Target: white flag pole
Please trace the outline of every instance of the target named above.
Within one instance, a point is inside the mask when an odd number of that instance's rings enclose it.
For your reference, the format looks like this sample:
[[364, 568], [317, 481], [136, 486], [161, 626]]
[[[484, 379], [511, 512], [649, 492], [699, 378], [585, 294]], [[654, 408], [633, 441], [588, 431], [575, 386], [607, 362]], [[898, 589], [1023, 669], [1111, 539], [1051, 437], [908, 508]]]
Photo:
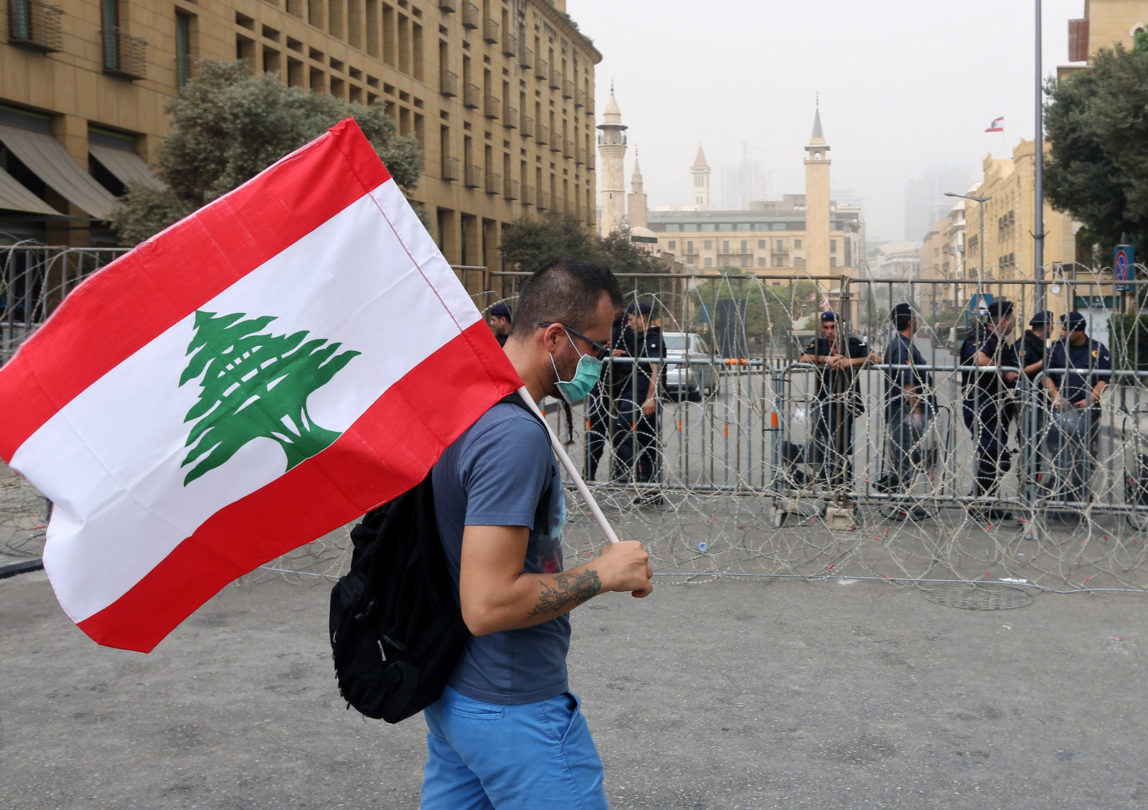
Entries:
[[532, 398], [526, 387], [522, 386], [518, 390], [518, 394], [531, 410], [536, 414], [546, 427], [553, 448], [559, 460], [569, 475], [608, 540], [612, 543], [618, 543], [619, 539], [562, 445], [559, 439]]

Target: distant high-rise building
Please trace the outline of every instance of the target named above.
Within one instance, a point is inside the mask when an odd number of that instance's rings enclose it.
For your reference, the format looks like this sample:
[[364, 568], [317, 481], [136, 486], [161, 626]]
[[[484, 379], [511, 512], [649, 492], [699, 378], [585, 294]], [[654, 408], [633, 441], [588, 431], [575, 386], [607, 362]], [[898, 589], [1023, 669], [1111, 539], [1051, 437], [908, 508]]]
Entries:
[[905, 199], [905, 239], [921, 242], [934, 223], [945, 217], [952, 205], [952, 200], [945, 197], [945, 192], [965, 193], [974, 175], [970, 169], [952, 164], [937, 164], [926, 169], [922, 177], [909, 182], [906, 186]]

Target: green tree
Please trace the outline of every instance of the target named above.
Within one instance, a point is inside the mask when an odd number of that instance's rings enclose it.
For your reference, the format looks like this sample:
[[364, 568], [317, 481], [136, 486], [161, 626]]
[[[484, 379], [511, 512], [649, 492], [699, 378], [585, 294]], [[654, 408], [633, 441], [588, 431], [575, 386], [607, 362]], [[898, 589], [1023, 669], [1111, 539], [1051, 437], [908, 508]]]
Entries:
[[1050, 158], [1045, 169], [1045, 187], [1051, 204], [1083, 223], [1082, 240], [1108, 249], [1125, 239], [1143, 249], [1148, 247], [1148, 113], [1148, 46], [1140, 38], [1131, 52], [1118, 45], [1115, 50], [1101, 50], [1089, 68], [1071, 73], [1059, 82], [1050, 80], [1046, 87], [1045, 124], [1051, 147]]
[[318, 136], [343, 119], [353, 116], [398, 185], [408, 191], [418, 185], [421, 156], [417, 140], [409, 136], [397, 137], [395, 125], [380, 102], [369, 106], [345, 102], [332, 96], [286, 87], [270, 74], [252, 75], [243, 62], [223, 63], [204, 60], [194, 76], [167, 108], [172, 117], [170, 130], [159, 150], [155, 170], [167, 186], [162, 192], [133, 185], [109, 215], [109, 221], [123, 243], [136, 244], [249, 179], [275, 161]]
[[261, 331], [276, 318], [272, 316], [248, 318], [242, 313], [222, 315], [198, 310], [195, 315], [195, 333], [186, 351], [190, 358], [180, 380], [180, 386], [198, 378], [202, 389], [198, 400], [185, 417], [185, 422], [195, 421], [185, 445], [189, 450], [181, 466], [194, 465], [185, 477], [184, 485], [227, 462], [241, 447], [260, 436], [278, 442], [286, 454], [288, 470], [332, 444], [340, 434], [317, 425], [311, 418], [306, 402], [310, 394], [330, 381], [359, 351], [338, 352], [342, 344], [320, 339], [305, 340], [309, 333], [303, 330], [289, 335], [269, 335]]
[[[541, 217], [528, 217], [517, 220], [504, 228], [500, 251], [505, 265], [512, 269], [531, 272], [553, 259], [566, 256], [587, 260], [607, 267], [620, 276], [643, 276], [670, 272], [665, 265], [633, 242], [629, 229], [621, 229], [603, 238], [591, 232], [583, 221], [575, 217], [555, 212], [549, 212]], [[623, 292], [629, 295], [635, 291], [646, 294], [660, 294], [668, 288], [668, 278], [622, 278]]]

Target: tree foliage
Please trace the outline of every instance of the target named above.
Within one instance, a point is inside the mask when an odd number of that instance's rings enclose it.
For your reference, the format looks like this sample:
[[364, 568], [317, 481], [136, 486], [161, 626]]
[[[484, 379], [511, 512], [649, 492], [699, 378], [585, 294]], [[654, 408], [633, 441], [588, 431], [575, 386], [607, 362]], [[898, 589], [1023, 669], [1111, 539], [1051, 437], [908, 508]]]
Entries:
[[790, 331], [796, 322], [798, 328], [806, 328], [804, 321], [820, 311], [818, 306], [820, 297], [816, 283], [805, 279], [795, 279], [778, 287], [743, 273], [736, 267], [723, 268], [721, 277], [706, 281], [693, 290], [690, 295], [695, 321], [714, 321], [720, 308], [719, 302], [728, 299], [744, 301], [745, 331], [749, 337], [761, 336], [781, 337]]
[[[619, 230], [603, 238], [589, 231], [583, 221], [575, 217], [554, 212], [550, 212], [541, 217], [529, 217], [518, 220], [504, 228], [500, 251], [507, 268], [531, 272], [555, 258], [567, 256], [582, 259], [606, 266], [618, 275], [647, 275], [667, 272], [667, 267], [633, 242], [628, 229]], [[623, 280], [624, 291], [659, 292], [663, 285], [660, 279]]]
[[1142, 38], [1131, 52], [1118, 45], [1114, 51], [1101, 50], [1090, 67], [1073, 73], [1058, 82], [1050, 80], [1046, 88], [1045, 123], [1051, 150], [1044, 177], [1048, 199], [1057, 210], [1065, 211], [1083, 224], [1082, 239], [1105, 250], [1125, 240], [1148, 249], [1148, 42], [1141, 46]]
[[223, 63], [204, 60], [193, 78], [167, 108], [172, 117], [170, 130], [160, 148], [155, 170], [169, 188], [159, 191], [132, 186], [108, 219], [123, 243], [137, 243], [234, 188], [347, 117], [354, 118], [399, 186], [409, 191], [418, 184], [421, 152], [415, 137], [397, 137], [394, 121], [386, 115], [381, 102], [367, 106], [283, 85], [272, 74], [252, 75], [243, 62]]

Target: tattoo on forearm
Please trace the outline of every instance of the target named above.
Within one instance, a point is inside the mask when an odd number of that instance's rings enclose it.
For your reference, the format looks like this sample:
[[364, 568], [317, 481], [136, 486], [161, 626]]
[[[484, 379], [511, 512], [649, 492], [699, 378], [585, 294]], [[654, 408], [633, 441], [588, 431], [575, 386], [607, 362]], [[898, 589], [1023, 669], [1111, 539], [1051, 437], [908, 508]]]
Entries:
[[555, 585], [543, 582], [537, 605], [530, 612], [530, 617], [560, 612], [567, 607], [574, 607], [596, 595], [601, 589], [601, 583], [597, 572], [591, 568], [578, 573], [560, 573], [555, 578]]

